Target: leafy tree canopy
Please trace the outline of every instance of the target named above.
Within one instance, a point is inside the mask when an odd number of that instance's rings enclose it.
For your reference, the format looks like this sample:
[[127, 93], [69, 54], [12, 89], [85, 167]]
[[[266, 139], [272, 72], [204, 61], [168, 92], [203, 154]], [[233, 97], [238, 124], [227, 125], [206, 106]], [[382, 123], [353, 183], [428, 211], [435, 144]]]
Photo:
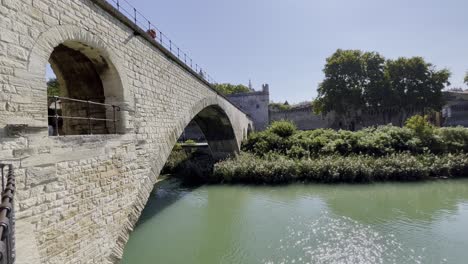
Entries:
[[291, 109], [291, 105], [286, 101], [285, 103], [279, 103], [271, 102], [269, 105], [270, 108], [276, 110], [287, 110]]
[[450, 76], [450, 72], [446, 69], [436, 70], [432, 64], [425, 62], [423, 58], [419, 57], [405, 58], [401, 57], [396, 60], [388, 60], [386, 64], [386, 76], [391, 88], [391, 97], [393, 104], [398, 106], [403, 109], [414, 108], [425, 108], [439, 110], [443, 105], [443, 101], [442, 90], [445, 86], [450, 84], [448, 80]]
[[340, 114], [346, 114], [361, 108], [367, 104], [376, 104], [378, 95], [385, 89], [384, 68], [385, 59], [380, 54], [373, 52], [363, 52], [359, 50], [344, 50], [338, 49], [331, 57], [327, 58], [324, 70], [325, 78], [323, 82], [319, 84], [318, 93], [318, 97], [314, 105], [315, 112], [327, 113], [331, 111], [335, 111]]
[[464, 80], [465, 83], [468, 84], [468, 71], [465, 75]]
[[213, 88], [222, 94], [226, 95], [238, 93], [247, 93], [252, 91], [246, 86], [241, 84], [235, 85], [227, 83], [222, 83], [224, 84], [214, 84]]
[[50, 96], [59, 96], [60, 87], [57, 79], [55, 78], [51, 78], [47, 83], [47, 95]]
[[443, 104], [442, 89], [449, 84], [448, 80], [450, 73], [447, 69], [437, 70], [432, 64], [428, 63], [421, 57], [401, 58], [394, 60], [387, 60], [377, 52], [363, 52], [359, 50], [339, 50], [327, 59], [324, 69], [325, 77], [323, 82], [319, 84], [317, 99], [314, 103], [314, 111], [318, 113], [327, 113], [334, 110], [339, 116], [348, 116], [358, 110], [381, 109], [388, 107], [399, 107], [399, 109], [407, 109], [422, 108], [439, 110]]

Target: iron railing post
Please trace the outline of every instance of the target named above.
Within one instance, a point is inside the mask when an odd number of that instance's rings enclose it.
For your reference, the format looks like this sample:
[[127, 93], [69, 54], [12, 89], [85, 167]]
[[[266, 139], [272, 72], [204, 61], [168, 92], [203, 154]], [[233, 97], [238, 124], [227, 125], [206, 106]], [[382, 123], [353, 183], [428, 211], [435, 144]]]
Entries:
[[4, 166], [5, 166], [4, 164], [0, 164], [0, 168], [2, 180], [2, 187], [1, 189], [3, 193], [4, 190], [4, 185], [5, 187], [4, 182]]
[[118, 133], [117, 132], [116, 125], [116, 109], [115, 105], [112, 105], [113, 111], [113, 118], [114, 134]]
[[133, 8], [134, 12], [134, 22], [136, 26], [137, 24], [137, 12], [136, 8]]
[[90, 107], [90, 103], [88, 99], [87, 101], [87, 111], [88, 127], [88, 131], [90, 135], [92, 135], [91, 120], [90, 114], [91, 110]]
[[54, 106], [55, 122], [55, 133], [52, 134], [56, 134], [54, 135], [59, 136], [58, 123], [58, 112], [57, 108], [58, 96], [54, 96]]

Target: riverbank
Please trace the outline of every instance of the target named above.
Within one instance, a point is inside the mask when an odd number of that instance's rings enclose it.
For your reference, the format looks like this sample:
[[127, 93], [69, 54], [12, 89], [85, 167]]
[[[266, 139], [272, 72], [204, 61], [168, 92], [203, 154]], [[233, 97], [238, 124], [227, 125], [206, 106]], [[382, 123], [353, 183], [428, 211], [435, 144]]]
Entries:
[[331, 183], [363, 183], [393, 181], [409, 181], [428, 180], [438, 178], [455, 178], [468, 177], [468, 155], [463, 153], [457, 154], [446, 154], [440, 155], [428, 154], [414, 155], [406, 153], [393, 154], [379, 157], [364, 155], [356, 155], [346, 156], [332, 155], [307, 159], [293, 159], [286, 156], [274, 155], [259, 157], [250, 153], [243, 153], [235, 158], [215, 164], [214, 171], [208, 182], [215, 183], [275, 184], [282, 184], [296, 182]]
[[[367, 128], [356, 132], [342, 130], [320, 129], [309, 131], [298, 131], [292, 123], [285, 121], [273, 122], [267, 130], [250, 134], [242, 146], [242, 154], [216, 164], [212, 167], [198, 161], [189, 155], [175, 152], [168, 161], [168, 168], [185, 177], [204, 183], [282, 184], [297, 182], [334, 183], [362, 183], [392, 181], [412, 181], [442, 178], [453, 178], [468, 177], [468, 129], [463, 127], [447, 128], [437, 128], [428, 123], [424, 117], [416, 116], [408, 120], [406, 127], [384, 126]], [[199, 174], [202, 178], [196, 179]]]

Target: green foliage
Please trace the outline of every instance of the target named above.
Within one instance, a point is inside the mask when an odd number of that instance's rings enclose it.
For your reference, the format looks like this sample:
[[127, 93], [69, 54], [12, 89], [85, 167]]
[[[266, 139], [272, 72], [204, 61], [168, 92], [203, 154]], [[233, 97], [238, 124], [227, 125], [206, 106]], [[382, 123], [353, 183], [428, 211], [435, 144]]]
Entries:
[[341, 115], [347, 115], [351, 112], [363, 108], [366, 104], [364, 95], [371, 102], [377, 99], [381, 95], [377, 90], [385, 88], [384, 69], [384, 64], [385, 60], [380, 54], [373, 52], [363, 52], [359, 50], [343, 50], [339, 49], [326, 60], [326, 64], [324, 69], [325, 77], [324, 81], [319, 85], [317, 102], [313, 105], [316, 112], [327, 113], [331, 111], [335, 111]]
[[170, 174], [171, 176], [179, 178], [184, 181], [189, 183], [193, 183], [204, 182], [207, 180], [205, 177], [209, 177], [212, 173], [214, 162], [211, 156], [202, 151], [195, 149], [184, 149], [181, 144], [176, 144], [173, 149], [166, 162], [162, 170], [162, 174]]
[[195, 145], [197, 142], [195, 140], [189, 139], [184, 142], [184, 143], [188, 145]]
[[449, 84], [448, 80], [450, 76], [450, 72], [446, 69], [437, 71], [433, 65], [426, 62], [422, 57], [404, 58], [403, 57], [396, 60], [388, 60], [385, 67], [385, 75], [391, 88], [391, 98], [384, 98], [385, 101], [391, 99], [392, 103], [407, 111], [411, 108], [430, 109], [440, 110], [443, 105], [442, 89]]
[[465, 75], [464, 79], [464, 83], [468, 84], [468, 71]]
[[60, 86], [57, 79], [55, 78], [51, 78], [47, 83], [47, 95], [50, 96], [59, 96], [60, 94]]
[[449, 153], [468, 152], [468, 129], [460, 127], [454, 128], [437, 128], [433, 127], [423, 118], [414, 117], [408, 123], [407, 127], [402, 128], [394, 126], [387, 126], [371, 127], [355, 132], [343, 130], [337, 131], [329, 129], [320, 129], [308, 131], [294, 131], [289, 137], [283, 137], [274, 132], [270, 129], [261, 132], [253, 133], [243, 143], [242, 149], [258, 156], [263, 157], [272, 153], [286, 155], [291, 158], [311, 158], [323, 155], [338, 155], [347, 156], [355, 154], [362, 154], [376, 156], [384, 156], [389, 154], [406, 152], [416, 154], [427, 152], [438, 154], [441, 153]]
[[433, 135], [434, 127], [428, 122], [427, 117], [428, 116], [414, 115], [406, 121], [405, 126], [406, 127], [413, 130], [417, 136], [421, 139], [426, 139], [432, 136]]
[[242, 149], [256, 154], [260, 156], [270, 152], [286, 153], [284, 151], [290, 148], [290, 140], [286, 138], [281, 137], [278, 135], [267, 130], [268, 131], [257, 132], [251, 133], [243, 144]]
[[276, 121], [271, 124], [270, 125], [267, 130], [267, 131], [275, 134], [281, 137], [289, 137], [293, 135], [297, 130], [297, 128], [295, 124], [290, 121], [284, 120], [280, 120], [282, 121]]
[[238, 93], [247, 93], [252, 91], [246, 86], [241, 84], [237, 85], [235, 85], [227, 83], [222, 83], [224, 84], [214, 84], [213, 87], [215, 90], [222, 94], [226, 95]]
[[270, 109], [276, 110], [280, 110], [282, 111], [291, 109], [291, 105], [283, 103], [270, 103], [269, 106]]
[[436, 70], [434, 66], [420, 57], [402, 58], [395, 60], [387, 60], [379, 54], [374, 52], [363, 52], [359, 50], [338, 50], [328, 58], [324, 68], [325, 78], [318, 88], [318, 96], [313, 106], [315, 113], [327, 113], [333, 111], [337, 113], [338, 118], [345, 119], [353, 119], [360, 110], [398, 109], [391, 115], [405, 115], [416, 111], [435, 110], [440, 110], [443, 104], [442, 89], [449, 84], [448, 79], [451, 73], [446, 69]]
[[270, 155], [263, 158], [247, 153], [243, 153], [238, 157], [218, 163], [215, 166], [211, 182], [271, 184], [280, 184], [294, 182], [310, 182], [333, 183], [343, 182], [354, 183], [363, 183], [381, 181], [405, 181], [424, 180], [444, 176], [454, 178], [468, 176], [468, 154], [456, 154], [434, 155], [430, 154], [418, 155], [413, 155], [406, 153], [394, 154], [383, 157], [376, 157], [365, 155], [356, 155], [345, 157], [339, 155], [325, 156], [312, 159], [291, 159], [284, 156]]
[[190, 159], [190, 155], [178, 144], [176, 144], [173, 149], [167, 160], [165, 165], [163, 169], [163, 174], [174, 173], [178, 170], [183, 163]]

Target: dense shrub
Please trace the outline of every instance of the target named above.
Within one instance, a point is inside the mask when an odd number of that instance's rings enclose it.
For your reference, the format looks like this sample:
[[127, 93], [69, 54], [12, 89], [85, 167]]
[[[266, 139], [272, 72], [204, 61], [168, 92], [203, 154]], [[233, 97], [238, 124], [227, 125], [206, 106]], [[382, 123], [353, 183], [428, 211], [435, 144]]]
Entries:
[[281, 121], [276, 121], [271, 124], [268, 128], [267, 131], [277, 135], [284, 138], [287, 137], [292, 136], [297, 130], [297, 128], [295, 124], [289, 121], [283, 120]]
[[235, 158], [218, 163], [214, 167], [214, 173], [210, 180], [212, 182], [239, 183], [274, 184], [297, 182], [310, 182], [333, 183], [341, 182], [356, 183], [363, 183], [379, 181], [408, 181], [423, 180], [443, 176], [452, 178], [468, 176], [468, 154], [453, 154], [435, 155], [431, 154], [413, 155], [407, 153], [393, 154], [383, 157], [378, 157], [366, 155], [353, 155], [345, 157], [340, 155], [331, 155], [310, 159], [292, 159], [281, 155], [271, 154], [261, 157], [248, 153], [244, 153]]
[[405, 127], [406, 127], [413, 130], [418, 137], [422, 138], [431, 137], [433, 134], [434, 127], [429, 123], [426, 116], [416, 115], [414, 115], [405, 122]]
[[377, 156], [384, 156], [389, 154], [406, 152], [415, 154], [428, 153], [440, 154], [445, 153], [449, 153], [468, 152], [468, 129], [460, 127], [452, 128], [435, 128], [426, 124], [424, 119], [412, 119], [416, 121], [408, 123], [408, 127], [383, 126], [367, 128], [356, 132], [342, 130], [336, 131], [329, 129], [320, 129], [309, 131], [295, 131], [286, 136], [281, 136], [276, 133], [270, 128], [262, 132], [252, 133], [243, 144], [243, 150], [261, 156], [267, 155], [272, 152], [289, 156], [291, 158], [305, 158], [316, 157], [324, 155], [340, 155], [344, 156], [356, 154], [363, 154]]

